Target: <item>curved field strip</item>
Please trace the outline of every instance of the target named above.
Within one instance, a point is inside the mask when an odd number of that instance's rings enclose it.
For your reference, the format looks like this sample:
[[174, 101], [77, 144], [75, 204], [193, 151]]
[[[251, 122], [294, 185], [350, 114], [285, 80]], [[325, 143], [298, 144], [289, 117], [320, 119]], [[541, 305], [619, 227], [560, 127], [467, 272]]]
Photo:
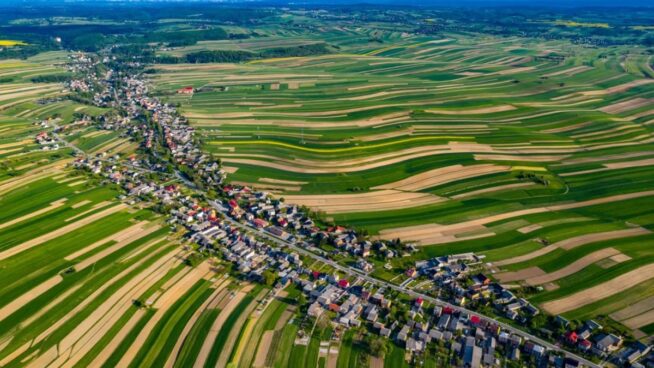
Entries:
[[606, 248], [592, 253], [579, 259], [571, 264], [557, 271], [542, 275], [530, 277], [526, 278], [525, 282], [530, 285], [541, 285], [555, 281], [573, 274], [584, 268], [601, 260], [618, 255], [622, 255], [619, 251], [613, 248]]
[[392, 189], [402, 191], [418, 191], [454, 181], [496, 173], [509, 171], [511, 167], [505, 166], [500, 166], [489, 164], [484, 165], [473, 165], [469, 166], [455, 165], [432, 170], [416, 175], [407, 178], [397, 182], [386, 184], [371, 188], [374, 189]]
[[268, 145], [281, 147], [301, 151], [326, 154], [347, 153], [369, 150], [414, 142], [427, 141], [432, 141], [440, 139], [446, 140], [467, 139], [466, 137], [454, 136], [438, 136], [434, 137], [413, 137], [391, 142], [381, 143], [357, 147], [335, 148], [317, 148], [293, 145], [281, 142], [260, 140], [252, 141], [232, 141], [223, 143], [215, 142], [212, 144], [221, 145], [219, 144], [238, 145]]
[[[237, 344], [240, 340], [239, 338], [243, 332], [248, 334], [248, 330], [244, 331], [244, 329], [249, 327], [246, 323], [257, 306], [258, 302], [250, 302], [244, 309], [237, 312], [240, 314], [233, 316], [237, 318], [232, 323], [231, 329], [223, 335], [225, 339], [220, 350], [218, 352], [217, 361], [215, 364], [216, 367], [224, 367], [232, 363], [233, 355], [238, 348]], [[253, 300], [260, 301], [268, 291], [264, 289], [259, 292], [254, 298]]]
[[540, 306], [551, 314], [561, 314], [584, 306], [608, 297], [624, 290], [626, 285], [636, 285], [646, 281], [654, 277], [654, 264], [649, 264], [623, 274], [609, 281], [584, 290], [563, 298], [556, 300], [543, 303]]
[[[654, 195], [654, 191], [646, 191], [627, 194], [619, 195], [572, 203], [526, 209], [494, 215], [474, 220], [449, 225], [433, 224], [429, 224], [382, 230], [379, 236], [389, 239], [400, 238], [409, 241], [415, 241], [422, 245], [435, 244], [452, 241], [451, 235], [455, 234], [459, 234], [473, 230], [479, 230], [484, 229], [484, 225], [494, 222], [527, 215], [553, 211], [558, 211], [584, 207], [636, 198], [646, 197]], [[648, 230], [637, 229], [632, 231], [642, 232]], [[566, 247], [571, 247], [574, 245], [570, 244]]]
[[65, 257], [68, 260], [73, 260], [86, 254], [107, 243], [113, 241], [119, 244], [125, 245], [130, 243], [135, 240], [145, 236], [152, 232], [157, 230], [158, 226], [146, 226], [150, 223], [147, 221], [143, 221], [108, 237], [83, 248]]
[[631, 229], [627, 229], [582, 235], [566, 239], [549, 245], [530, 253], [515, 257], [494, 262], [494, 265], [499, 267], [528, 261], [545, 255], [557, 249], [561, 249], [568, 250], [591, 243], [614, 239], [618, 239], [635, 236], [650, 234], [649, 230], [642, 228], [635, 228]]
[[511, 105], [500, 105], [491, 107], [470, 109], [466, 110], [457, 110], [435, 109], [428, 109], [424, 111], [432, 114], [445, 115], [476, 115], [503, 112], [516, 110], [516, 107]]
[[471, 191], [452, 196], [450, 197], [453, 199], [460, 199], [477, 196], [485, 194], [501, 192], [502, 191], [515, 189], [522, 188], [532, 187], [534, 185], [531, 183], [516, 183], [510, 184], [496, 186], [488, 188]]
[[390, 210], [432, 204], [443, 201], [444, 199], [434, 195], [426, 193], [417, 193], [405, 192], [394, 190], [381, 190], [359, 194], [325, 195], [285, 195], [284, 197], [287, 202], [305, 206], [324, 211], [331, 214], [338, 213], [364, 212], [372, 210]]

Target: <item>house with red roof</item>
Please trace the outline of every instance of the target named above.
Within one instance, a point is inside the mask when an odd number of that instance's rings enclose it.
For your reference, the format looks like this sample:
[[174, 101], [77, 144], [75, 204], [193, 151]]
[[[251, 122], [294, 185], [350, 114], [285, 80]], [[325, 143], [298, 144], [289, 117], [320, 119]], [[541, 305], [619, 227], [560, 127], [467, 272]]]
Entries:
[[188, 87], [184, 87], [178, 90], [177, 91], [178, 94], [193, 94], [194, 92], [194, 88], [191, 86], [186, 86]]
[[568, 331], [564, 336], [567, 342], [571, 343], [572, 344], [576, 344], [578, 340], [578, 336], [576, 332], [574, 331]]
[[419, 297], [416, 299], [415, 300], [415, 305], [419, 307], [423, 307], [421, 306], [425, 303], [424, 302], [423, 298]]
[[253, 220], [253, 224], [258, 228], [263, 228], [267, 226], [268, 226], [268, 222], [262, 219], [258, 218], [257, 218]]
[[342, 288], [348, 288], [350, 285], [349, 281], [345, 279], [342, 279], [338, 281], [338, 286]]

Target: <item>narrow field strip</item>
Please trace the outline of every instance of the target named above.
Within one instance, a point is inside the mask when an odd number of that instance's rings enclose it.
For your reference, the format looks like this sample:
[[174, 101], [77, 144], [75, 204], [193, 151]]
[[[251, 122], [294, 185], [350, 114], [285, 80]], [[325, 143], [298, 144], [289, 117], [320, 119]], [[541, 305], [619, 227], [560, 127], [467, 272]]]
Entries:
[[115, 213], [116, 213], [129, 207], [125, 204], [121, 203], [120, 204], [95, 214], [89, 216], [79, 221], [59, 228], [58, 229], [16, 246], [0, 253], [0, 260], [6, 259], [22, 252], [26, 251], [43, 243], [63, 235]]
[[307, 206], [312, 208], [322, 210], [330, 214], [343, 213], [366, 212], [374, 210], [389, 210], [420, 206], [444, 201], [446, 199], [427, 193], [419, 193], [405, 192], [393, 190], [380, 190], [376, 191], [358, 194], [311, 195], [288, 195], [284, 196], [285, 200], [289, 203]]
[[231, 283], [222, 279], [213, 292], [193, 314], [180, 334], [168, 358], [164, 367], [167, 368], [172, 368], [175, 364], [183, 344], [191, 342], [186, 340], [189, 333], [200, 316], [221, 294], [225, 287]]
[[67, 200], [66, 198], [62, 198], [62, 199], [52, 202], [49, 206], [32, 212], [26, 215], [19, 217], [7, 222], [0, 224], [0, 229], [8, 227], [21, 222], [38, 216], [51, 211], [60, 207], [64, 205]]
[[221, 310], [220, 313], [212, 325], [207, 336], [204, 341], [195, 362], [194, 367], [201, 368], [205, 367], [208, 357], [222, 327], [226, 320], [252, 288], [251, 286], [246, 286], [246, 287], [238, 291]]
[[630, 328], [635, 329], [654, 323], [654, 309], [644, 313], [640, 315], [621, 321], [624, 325]]
[[67, 260], [73, 260], [82, 256], [109, 242], [114, 241], [119, 244], [125, 245], [135, 240], [145, 236], [159, 228], [156, 225], [152, 226], [146, 226], [151, 223], [147, 221], [143, 221], [130, 227], [122, 230], [110, 236], [98, 241], [64, 257]]
[[610, 317], [618, 321], [625, 320], [639, 315], [649, 311], [654, 310], [654, 296], [643, 299], [616, 312], [611, 314]]
[[435, 169], [394, 182], [371, 188], [374, 189], [393, 189], [403, 191], [419, 191], [459, 180], [467, 179], [490, 174], [510, 171], [512, 169], [508, 166], [501, 166], [490, 164], [481, 164], [468, 166], [456, 165]]

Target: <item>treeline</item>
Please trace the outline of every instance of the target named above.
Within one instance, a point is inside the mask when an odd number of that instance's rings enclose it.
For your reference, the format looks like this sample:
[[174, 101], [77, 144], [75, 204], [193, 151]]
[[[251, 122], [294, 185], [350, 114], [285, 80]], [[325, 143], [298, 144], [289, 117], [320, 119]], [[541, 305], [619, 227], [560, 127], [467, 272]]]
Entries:
[[125, 33], [111, 33], [110, 28], [105, 32], [94, 32], [82, 34], [69, 39], [64, 39], [62, 42], [65, 48], [87, 51], [97, 51], [110, 45], [115, 44], [146, 45], [154, 43], [173, 45], [192, 45], [200, 41], [220, 40], [249, 37], [246, 35], [230, 35], [223, 29], [219, 27], [214, 27], [216, 28], [179, 31], [164, 31], [144, 32], [140, 35], [138, 29], [125, 30]]
[[154, 58], [153, 62], [163, 64], [192, 63], [233, 63], [244, 62], [259, 59], [287, 57], [295, 57], [319, 55], [328, 54], [332, 52], [332, 47], [324, 43], [312, 44], [268, 49], [260, 52], [253, 52], [238, 50], [210, 50], [193, 52], [180, 57], [174, 56], [158, 56]]
[[49, 75], [42, 75], [31, 78], [30, 81], [33, 83], [61, 83], [70, 80], [71, 76], [68, 74], [51, 74]]

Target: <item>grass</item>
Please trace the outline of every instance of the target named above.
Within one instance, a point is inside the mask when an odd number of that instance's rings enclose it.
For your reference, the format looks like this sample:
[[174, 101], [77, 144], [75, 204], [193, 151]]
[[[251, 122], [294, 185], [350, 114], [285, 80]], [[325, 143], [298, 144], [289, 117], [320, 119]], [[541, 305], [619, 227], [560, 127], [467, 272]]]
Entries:
[[282, 330], [279, 339], [279, 344], [276, 351], [274, 361], [274, 367], [278, 368], [287, 367], [291, 353], [293, 348], [293, 344], [296, 337], [298, 328], [296, 324], [287, 324]]

